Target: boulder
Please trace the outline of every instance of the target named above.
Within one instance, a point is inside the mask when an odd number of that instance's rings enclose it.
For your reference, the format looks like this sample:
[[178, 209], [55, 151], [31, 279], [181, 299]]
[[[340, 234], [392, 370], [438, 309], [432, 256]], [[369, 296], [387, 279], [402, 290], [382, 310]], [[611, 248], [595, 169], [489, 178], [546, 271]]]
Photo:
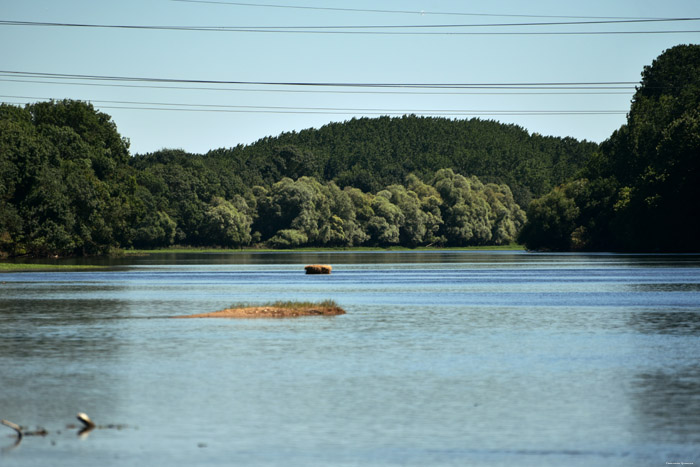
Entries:
[[305, 266], [306, 275], [307, 274], [330, 274], [332, 269], [332, 266], [328, 265], [322, 265], [316, 264], [318, 265], [309, 265]]

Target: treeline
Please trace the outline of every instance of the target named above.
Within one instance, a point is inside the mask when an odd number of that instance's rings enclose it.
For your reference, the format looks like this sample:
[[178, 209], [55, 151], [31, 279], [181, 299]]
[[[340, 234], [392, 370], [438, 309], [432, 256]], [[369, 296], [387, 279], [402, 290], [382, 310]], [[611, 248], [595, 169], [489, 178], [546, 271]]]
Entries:
[[282, 248], [307, 246], [478, 245], [511, 243], [526, 219], [507, 185], [481, 182], [476, 176], [464, 177], [449, 169], [438, 170], [425, 179], [410, 173], [401, 184], [391, 184], [374, 193], [309, 176], [282, 177], [273, 183], [246, 184], [225, 159], [195, 156], [178, 151], [164, 151], [144, 157], [129, 157], [128, 141], [120, 136], [110, 117], [86, 103], [68, 100], [23, 106], [0, 105], [0, 251], [7, 255], [49, 255], [102, 254], [114, 248], [157, 248], [174, 244], [231, 247], [261, 244]]
[[679, 45], [666, 51], [643, 70], [641, 83], [634, 95], [626, 123], [601, 145], [600, 149], [577, 176], [529, 205], [527, 223], [519, 238], [532, 249], [619, 251], [700, 251], [700, 225], [700, 45]]
[[[477, 119], [459, 120], [431, 117], [404, 116], [396, 118], [389, 117], [352, 119], [341, 123], [331, 123], [320, 128], [283, 133], [278, 136], [264, 138], [250, 145], [210, 151], [206, 156], [207, 164], [219, 163], [252, 184], [268, 186], [284, 177], [295, 179], [302, 176], [310, 176], [322, 181], [333, 181], [341, 188], [348, 186], [375, 193], [392, 184], [402, 184], [410, 173], [427, 180], [440, 169], [451, 168], [454, 172], [477, 177], [485, 183], [505, 184], [510, 187], [518, 204], [526, 208], [532, 198], [542, 196], [577, 173], [598, 148], [597, 144], [568, 138], [548, 137], [529, 133], [522, 127]], [[158, 157], [157, 153], [144, 158]]]
[[120, 135], [109, 115], [97, 111], [88, 103], [68, 100], [35, 103], [22, 107], [0, 104], [0, 255], [67, 255], [102, 254], [114, 248], [152, 248], [179, 245], [237, 247], [262, 244], [275, 247], [428, 245], [455, 246], [503, 244], [518, 238], [531, 249], [621, 251], [699, 251], [700, 224], [700, 45], [681, 45], [668, 50], [642, 71], [642, 81], [634, 96], [626, 123], [601, 145], [529, 134], [520, 127], [479, 120], [464, 121], [417, 117], [358, 119], [263, 139], [251, 145], [213, 151], [201, 156], [174, 149], [131, 157], [128, 141]]

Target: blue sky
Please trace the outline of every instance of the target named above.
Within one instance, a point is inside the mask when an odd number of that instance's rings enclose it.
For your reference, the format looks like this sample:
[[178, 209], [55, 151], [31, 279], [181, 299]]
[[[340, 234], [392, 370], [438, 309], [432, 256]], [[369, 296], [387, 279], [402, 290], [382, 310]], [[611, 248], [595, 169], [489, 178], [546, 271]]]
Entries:
[[[700, 21], [510, 26], [472, 26], [492, 24], [608, 21], [612, 18], [700, 18], [700, 3], [696, 0], [669, 0], [664, 2], [641, 0], [539, 1], [371, 0], [250, 0], [246, 1], [100, 0], [0, 0], [0, 20], [101, 25], [245, 27], [422, 26], [417, 28], [333, 29], [320, 32], [247, 32], [0, 25], [0, 101], [20, 104], [49, 98], [86, 100], [113, 117], [121, 134], [130, 139], [132, 153], [143, 153], [169, 147], [200, 153], [217, 148], [247, 144], [261, 138], [363, 116], [411, 113], [459, 118], [476, 117], [520, 125], [531, 132], [601, 142], [624, 123], [634, 85], [586, 86], [597, 89], [478, 89], [433, 89], [178, 83], [43, 78], [10, 72], [237, 82], [352, 83], [454, 83], [458, 84], [639, 82], [641, 70], [667, 48], [684, 43], [700, 43], [700, 32], [652, 33], [648, 31], [700, 31]], [[641, 34], [511, 34], [517, 32], [645, 32]], [[425, 28], [432, 25], [473, 25], [454, 28]], [[476, 32], [489, 34], [446, 34]]]

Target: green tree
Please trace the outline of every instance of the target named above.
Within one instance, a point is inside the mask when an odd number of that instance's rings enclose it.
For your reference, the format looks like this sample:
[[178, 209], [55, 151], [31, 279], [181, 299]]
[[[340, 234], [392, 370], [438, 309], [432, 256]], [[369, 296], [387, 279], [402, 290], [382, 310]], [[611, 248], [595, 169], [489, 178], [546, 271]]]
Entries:
[[238, 197], [235, 201], [241, 209], [240, 211], [234, 204], [219, 197], [214, 197], [204, 214], [203, 224], [202, 228], [204, 239], [208, 245], [217, 245], [227, 247], [240, 247], [250, 244], [252, 238], [251, 233], [252, 217], [245, 212], [248, 211], [247, 205], [242, 197]]
[[[545, 204], [563, 195], [577, 207], [577, 218], [573, 220], [573, 242], [570, 247], [601, 250], [654, 251], [694, 251], [698, 249], [696, 239], [700, 234], [700, 208], [693, 200], [698, 199], [700, 182], [698, 156], [700, 152], [698, 116], [700, 107], [700, 45], [680, 45], [665, 51], [651, 65], [644, 68], [640, 85], [635, 93], [626, 123], [601, 145], [599, 152], [590, 159], [577, 182], [571, 182], [542, 199]], [[549, 222], [547, 216], [538, 216], [528, 210], [528, 223], [522, 233], [529, 247], [564, 248], [563, 231], [571, 227], [567, 217], [563, 223]], [[533, 238], [551, 239], [551, 244]]]
[[576, 222], [579, 214], [579, 210], [573, 199], [567, 196], [563, 188], [555, 188], [552, 192], [541, 198], [534, 200], [530, 205], [527, 212], [528, 222], [520, 233], [519, 241], [523, 243], [530, 249], [570, 250], [572, 245], [572, 235], [576, 227]]
[[422, 181], [419, 177], [414, 174], [410, 174], [406, 179], [406, 186], [409, 191], [415, 193], [420, 203], [420, 209], [424, 214], [423, 223], [425, 227], [425, 234], [423, 238], [423, 242], [429, 244], [444, 244], [446, 241], [445, 237], [439, 234], [441, 227], [444, 223], [442, 217], [441, 209], [443, 201], [438, 192], [434, 187]]
[[429, 217], [421, 208], [420, 200], [415, 192], [408, 190], [403, 185], [390, 185], [386, 190], [391, 194], [390, 201], [399, 208], [403, 216], [403, 223], [399, 226], [400, 243], [407, 246], [414, 247], [425, 243], [428, 233], [429, 224], [428, 226]]
[[400, 228], [405, 224], [405, 217], [400, 208], [391, 202], [392, 193], [387, 190], [382, 190], [374, 196], [371, 202], [371, 207], [373, 214], [368, 220], [366, 225], [372, 244], [383, 246], [398, 245], [400, 242]]
[[72, 129], [86, 145], [94, 149], [97, 164], [103, 163], [98, 159], [105, 157], [119, 163], [127, 163], [129, 158], [129, 144], [128, 140], [120, 136], [114, 123], [109, 115], [96, 111], [92, 105], [83, 101], [67, 100], [41, 102], [30, 105], [29, 109], [32, 115], [33, 124], [40, 130], [53, 127]]
[[515, 201], [511, 191], [507, 185], [499, 185], [491, 183], [484, 186], [484, 194], [489, 205], [489, 223], [491, 226], [491, 243], [498, 245], [511, 243], [517, 236], [525, 222], [526, 218], [525, 213]]
[[442, 215], [444, 222], [443, 230], [448, 243], [459, 246], [470, 245], [487, 245], [492, 238], [491, 227], [489, 220], [490, 212], [490, 207], [483, 193], [484, 185], [475, 177], [467, 178], [454, 172], [450, 169], [442, 169], [435, 174], [432, 184], [443, 200]]
[[324, 245], [331, 246], [355, 246], [363, 244], [369, 238], [366, 232], [361, 227], [360, 222], [357, 218], [355, 206], [349, 190], [341, 190], [334, 182], [328, 182], [324, 187], [325, 196], [328, 201], [328, 209], [327, 214], [329, 217], [322, 221], [319, 242]]
[[139, 223], [134, 230], [131, 242], [134, 247], [139, 248], [151, 248], [166, 247], [172, 245], [175, 238], [176, 228], [176, 224], [167, 213], [160, 211], [156, 211], [141, 219]]
[[[335, 187], [324, 186], [312, 177], [302, 177], [295, 181], [289, 178], [284, 178], [272, 186], [269, 191], [260, 188], [256, 191], [260, 194], [257, 198], [258, 214], [254, 229], [261, 232], [263, 240], [267, 240], [271, 245], [279, 247], [295, 247], [307, 245], [347, 244], [346, 222], [354, 222], [354, 214], [351, 210], [352, 204], [346, 201], [341, 192]], [[349, 232], [354, 230], [352, 226], [348, 225]], [[350, 232], [350, 238], [354, 235]]]

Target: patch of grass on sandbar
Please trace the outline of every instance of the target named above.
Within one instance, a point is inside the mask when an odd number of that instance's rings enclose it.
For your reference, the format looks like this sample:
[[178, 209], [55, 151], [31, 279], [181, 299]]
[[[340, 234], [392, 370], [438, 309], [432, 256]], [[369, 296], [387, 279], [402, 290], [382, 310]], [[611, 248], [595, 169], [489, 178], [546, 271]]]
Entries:
[[100, 269], [104, 268], [103, 266], [89, 265], [69, 265], [47, 264], [23, 263], [0, 263], [0, 272], [14, 272], [33, 271], [78, 270], [83, 270]]
[[319, 302], [303, 301], [282, 301], [268, 302], [260, 304], [248, 303], [239, 303], [231, 305], [230, 308], [234, 309], [238, 308], [263, 307], [292, 309], [322, 308], [339, 308], [339, 305], [333, 300], [324, 300]]
[[301, 308], [324, 307], [333, 308], [337, 308], [340, 306], [333, 300], [325, 300], [320, 302], [286, 301], [276, 301], [269, 305], [272, 307], [285, 308], [290, 309]]

